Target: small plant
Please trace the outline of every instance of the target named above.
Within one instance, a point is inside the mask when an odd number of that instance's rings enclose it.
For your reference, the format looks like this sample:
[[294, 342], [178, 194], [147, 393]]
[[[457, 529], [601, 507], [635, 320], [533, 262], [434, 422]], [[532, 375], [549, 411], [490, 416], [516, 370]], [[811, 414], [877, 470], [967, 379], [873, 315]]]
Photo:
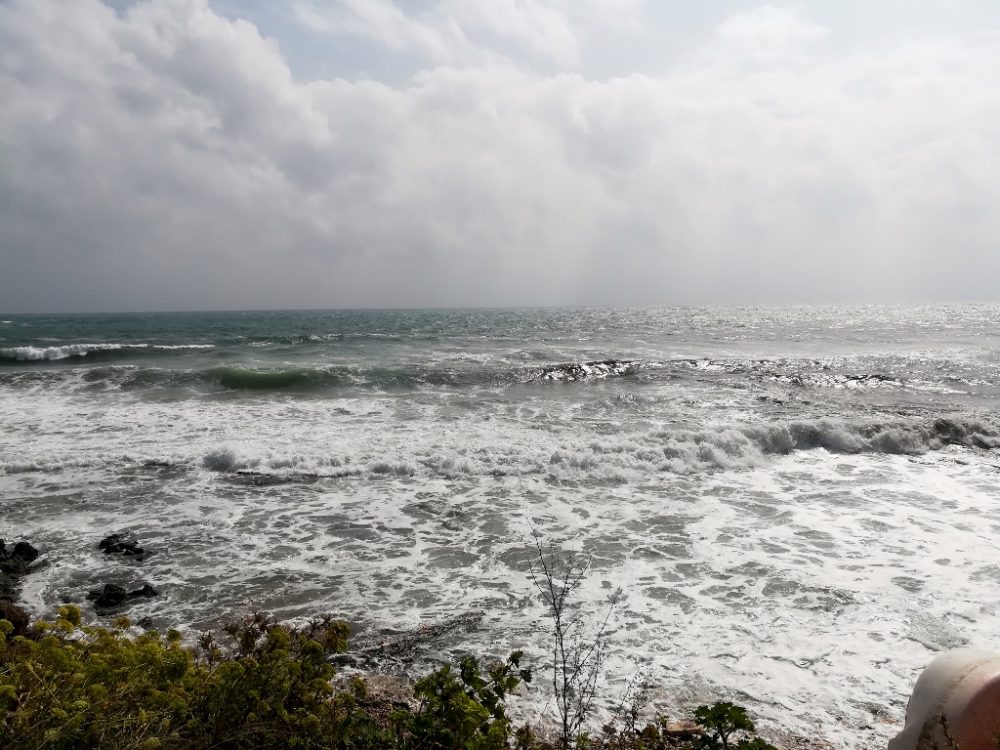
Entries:
[[491, 664], [484, 673], [475, 657], [467, 656], [461, 660], [457, 676], [448, 664], [416, 683], [414, 693], [421, 701], [419, 709], [408, 721], [409, 747], [433, 750], [504, 750], [509, 746], [510, 722], [506, 712], [506, 698], [523, 683], [531, 682], [531, 671], [520, 666], [521, 652], [514, 651], [505, 662]]
[[755, 736], [755, 726], [744, 708], [729, 702], [717, 702], [711, 706], [699, 706], [694, 713], [695, 721], [707, 732], [695, 742], [694, 747], [699, 750], [776, 750], [773, 746]]
[[559, 730], [560, 747], [565, 750], [573, 743], [580, 745], [579, 738], [586, 721], [593, 709], [597, 683], [605, 660], [609, 622], [622, 591], [618, 589], [612, 596], [607, 611], [595, 630], [585, 634], [583, 615], [571, 604], [571, 597], [581, 586], [590, 566], [590, 560], [576, 554], [545, 547], [536, 536], [536, 556], [529, 569], [532, 580], [546, 605], [552, 621], [552, 652], [551, 683], [560, 725]]

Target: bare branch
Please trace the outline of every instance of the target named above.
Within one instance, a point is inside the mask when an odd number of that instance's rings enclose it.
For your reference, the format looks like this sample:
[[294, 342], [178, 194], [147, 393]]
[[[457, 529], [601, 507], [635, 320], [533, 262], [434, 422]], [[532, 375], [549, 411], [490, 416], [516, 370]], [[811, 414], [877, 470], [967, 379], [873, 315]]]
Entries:
[[552, 622], [552, 655], [551, 684], [560, 722], [560, 746], [566, 750], [582, 728], [593, 709], [597, 684], [605, 660], [610, 621], [622, 593], [620, 588], [612, 595], [609, 605], [597, 628], [588, 635], [585, 630], [585, 617], [570, 607], [571, 597], [582, 585], [591, 564], [591, 558], [550, 546], [546, 547], [536, 533], [535, 538], [536, 557], [529, 562], [530, 577], [546, 605]]

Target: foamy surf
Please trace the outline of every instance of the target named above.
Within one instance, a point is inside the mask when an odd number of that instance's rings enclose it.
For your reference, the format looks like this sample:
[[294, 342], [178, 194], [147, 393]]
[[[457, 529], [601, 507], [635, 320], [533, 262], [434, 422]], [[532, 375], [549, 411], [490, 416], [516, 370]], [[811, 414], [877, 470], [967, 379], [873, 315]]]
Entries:
[[[546, 624], [526, 572], [535, 532], [591, 555], [594, 564], [580, 601], [596, 612], [616, 586], [626, 588], [611, 642], [606, 694], [612, 697], [639, 665], [657, 687], [651, 705], [675, 715], [696, 703], [727, 696], [747, 705], [767, 723], [850, 748], [881, 747], [896, 730], [912, 681], [934, 653], [958, 644], [990, 646], [1000, 620], [997, 536], [1000, 367], [1000, 310], [986, 305], [918, 309], [671, 310], [301, 313], [25, 318], [4, 329], [6, 366], [0, 373], [0, 536], [27, 535], [48, 554], [49, 565], [26, 589], [27, 602], [40, 613], [109, 579], [127, 587], [147, 579], [164, 593], [135, 607], [134, 616], [193, 630], [257, 606], [293, 618], [333, 609], [356, 624], [358, 644], [380, 642], [412, 624], [452, 623], [459, 612], [474, 612], [452, 636], [416, 649], [417, 666], [385, 657], [385, 668], [415, 670], [462, 650], [495, 655], [517, 646], [543, 664]], [[126, 527], [156, 552], [141, 564], [109, 560], [95, 548], [101, 537]], [[137, 344], [134, 350], [94, 350], [57, 359], [13, 359], [8, 352], [32, 348], [60, 356], [79, 346]], [[542, 691], [530, 692], [519, 710], [528, 717], [546, 705]]]

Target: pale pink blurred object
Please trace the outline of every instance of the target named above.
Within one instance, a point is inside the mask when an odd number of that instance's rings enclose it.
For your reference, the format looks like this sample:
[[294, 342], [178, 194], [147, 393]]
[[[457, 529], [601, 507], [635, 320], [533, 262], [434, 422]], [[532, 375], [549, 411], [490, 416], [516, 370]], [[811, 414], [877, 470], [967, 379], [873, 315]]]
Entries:
[[917, 680], [908, 704], [904, 729], [888, 744], [889, 750], [998, 750], [1000, 746], [1000, 654], [976, 649], [961, 649], [944, 653], [932, 661]]

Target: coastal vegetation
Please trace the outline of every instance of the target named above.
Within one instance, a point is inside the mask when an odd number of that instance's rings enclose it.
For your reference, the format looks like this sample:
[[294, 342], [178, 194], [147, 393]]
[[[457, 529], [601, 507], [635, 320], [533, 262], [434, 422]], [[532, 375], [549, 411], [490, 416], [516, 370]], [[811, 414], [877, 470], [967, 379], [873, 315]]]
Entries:
[[0, 618], [0, 745], [11, 750], [105, 748], [109, 750], [282, 748], [363, 750], [379, 748], [406, 750], [563, 750], [654, 750], [662, 748], [765, 750], [771, 747], [754, 736], [754, 726], [743, 709], [723, 702], [697, 709], [693, 722], [675, 725], [660, 717], [640, 727], [633, 717], [620, 726], [606, 725], [600, 734], [586, 735], [581, 719], [572, 738], [555, 727], [516, 726], [509, 714], [509, 698], [531, 682], [532, 672], [517, 651], [502, 661], [484, 665], [470, 655], [454, 665], [444, 665], [414, 683], [410, 695], [401, 697], [370, 689], [370, 677], [339, 678], [330, 658], [347, 650], [348, 625], [328, 615], [294, 628], [259, 612], [201, 637], [196, 644], [185, 644], [179, 632], [136, 631], [127, 617], [118, 617], [110, 628], [85, 625], [76, 606], [61, 607], [55, 620], [39, 620], [26, 628]]
[[[85, 623], [81, 609], [71, 603], [59, 608], [55, 619], [35, 621], [15, 602], [22, 578], [35, 570], [39, 552], [25, 540], [9, 548], [0, 540], [0, 747], [6, 749], [88, 750], [249, 750], [253, 748], [295, 748], [303, 750], [654, 750], [673, 747], [695, 750], [774, 750], [754, 735], [754, 725], [744, 709], [725, 702], [698, 708], [689, 722], [671, 722], [661, 716], [640, 725], [638, 679], [621, 699], [618, 720], [590, 735], [610, 622], [620, 591], [613, 594], [607, 610], [594, 621], [573, 598], [591, 565], [589, 558], [543, 542], [536, 535], [536, 556], [528, 569], [550, 619], [551, 651], [539, 681], [556, 713], [549, 726], [515, 725], [509, 701], [532, 685], [533, 670], [517, 650], [503, 660], [485, 663], [470, 655], [439, 667], [413, 683], [397, 681], [387, 690], [385, 676], [372, 671], [339, 675], [335, 664], [348, 650], [349, 625], [329, 614], [300, 625], [289, 625], [259, 611], [187, 642], [176, 629], [162, 633], [119, 614], [109, 627]], [[121, 611], [141, 593], [108, 584], [89, 595], [97, 615]], [[147, 553], [129, 534], [112, 534], [97, 545], [106, 554], [124, 554], [139, 559]]]

